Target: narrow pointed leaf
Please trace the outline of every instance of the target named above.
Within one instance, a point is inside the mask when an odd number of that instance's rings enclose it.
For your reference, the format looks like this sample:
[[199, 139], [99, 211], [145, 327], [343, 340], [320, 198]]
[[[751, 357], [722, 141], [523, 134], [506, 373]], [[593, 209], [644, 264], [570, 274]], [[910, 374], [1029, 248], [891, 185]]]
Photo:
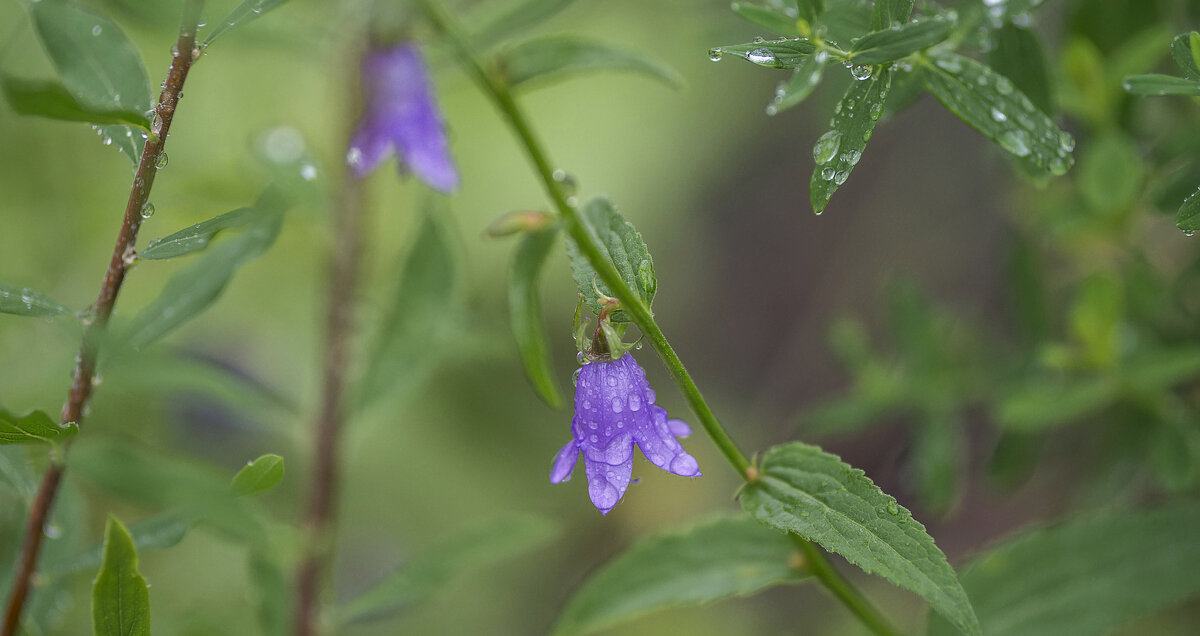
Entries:
[[61, 424], [42, 411], [32, 411], [24, 415], [18, 415], [0, 407], [0, 445], [25, 444], [57, 444], [65, 441], [76, 435], [79, 427], [74, 423]]
[[[438, 351], [440, 335], [452, 308], [457, 267], [448, 229], [436, 216], [442, 209], [427, 209], [415, 242], [407, 255], [395, 294], [379, 325], [371, 347], [371, 355], [366, 372], [360, 383], [358, 406], [364, 407], [380, 397], [395, 391], [399, 387], [410, 386], [427, 371]], [[439, 200], [432, 200], [431, 206], [436, 208]]]
[[385, 577], [361, 595], [349, 601], [337, 613], [338, 623], [345, 624], [383, 618], [441, 592], [460, 574], [510, 557], [515, 554], [546, 543], [558, 533], [555, 526], [547, 520], [529, 517], [515, 517], [497, 521], [462, 533], [434, 547], [420, 551], [397, 571]]
[[39, 317], [51, 317], [65, 315], [71, 315], [71, 311], [66, 307], [41, 293], [31, 289], [14, 286], [0, 281], [0, 313]]
[[790, 17], [782, 10], [772, 7], [763, 6], [747, 2], [733, 2], [731, 6], [732, 10], [743, 18], [780, 35], [791, 37], [797, 37], [801, 35], [798, 29], [795, 17]]
[[203, 47], [207, 47], [219, 37], [233, 29], [245, 25], [288, 1], [286, 0], [244, 0], [227, 15], [210, 33], [204, 42]]
[[152, 260], [161, 260], [189, 254], [206, 249], [213, 238], [223, 230], [242, 227], [253, 222], [261, 216], [262, 210], [253, 207], [237, 209], [173, 233], [161, 239], [152, 241], [138, 255], [139, 259]]
[[[1200, 544], [1190, 530], [1200, 526], [1200, 507], [1193, 501], [1159, 509], [1111, 513], [1101, 516], [1074, 520], [1055, 526], [1027, 531], [992, 548], [962, 569], [961, 581], [974, 602], [983, 629], [990, 636], [1100, 636], [1113, 633], [1133, 619], [1155, 613], [1200, 594]], [[957, 632], [942, 620], [933, 620], [928, 633], [932, 636], [948, 636]]]
[[548, 228], [524, 235], [518, 244], [510, 275], [508, 296], [511, 324], [527, 377], [539, 395], [553, 408], [560, 408], [562, 404], [561, 394], [550, 358], [550, 349], [542, 322], [542, 310], [538, 288], [541, 272], [558, 236], [558, 228]]
[[914, 0], [874, 0], [871, 21], [872, 30], [886, 29], [893, 25], [902, 25], [906, 23], [914, 5]]
[[[107, 18], [66, 2], [39, 2], [31, 5], [31, 13], [36, 30], [67, 91], [82, 108], [90, 112], [118, 111], [135, 115], [141, 113], [141, 127], [149, 127], [144, 114], [151, 106], [151, 91], [145, 68], [138, 52], [115, 23]], [[129, 126], [110, 125], [99, 128], [100, 134], [135, 163], [139, 160], [145, 141], [141, 131]]]
[[820, 82], [824, 69], [824, 63], [818, 60], [816, 56], [809, 56], [797, 65], [791, 78], [778, 86], [775, 98], [767, 108], [768, 114], [774, 114], [798, 105], [808, 97]]
[[128, 530], [115, 517], [109, 517], [105, 533], [103, 561], [93, 585], [92, 602], [93, 636], [150, 636], [150, 617], [149, 586], [138, 570], [138, 557], [135, 544]]
[[559, 619], [555, 634], [582, 634], [610, 627], [642, 615], [667, 608], [702, 604], [726, 598], [748, 596], [768, 587], [804, 582], [809, 578], [805, 571], [796, 568], [797, 546], [786, 535], [767, 527], [746, 515], [717, 518], [685, 529], [654, 535], [643, 539], [591, 576], [571, 598]]
[[710, 59], [719, 59], [725, 54], [735, 55], [761, 66], [780, 69], [795, 69], [807, 58], [813, 55], [816, 49], [806, 38], [782, 38], [774, 40], [720, 46], [710, 50]]
[[262, 636], [284, 636], [288, 633], [289, 621], [291, 616], [290, 597], [293, 585], [288, 579], [281, 565], [273, 559], [265, 555], [255, 553], [250, 556], [248, 568], [255, 603], [257, 607], [257, 616]]
[[810, 183], [810, 199], [814, 212], [819, 214], [824, 210], [833, 194], [846, 180], [859, 161], [878, 120], [882, 114], [885, 101], [890, 90], [893, 72], [885, 68], [874, 68], [869, 78], [855, 81], [850, 85], [837, 107], [828, 131], [818, 141], [813, 150], [813, 156], [816, 164]]
[[[640, 233], [619, 212], [611, 200], [601, 197], [589, 201], [582, 210], [581, 216], [586, 228], [605, 249], [623, 279], [638, 295], [647, 308], [651, 306], [657, 287], [652, 258]], [[574, 280], [585, 302], [597, 316], [601, 309], [598, 293], [607, 296], [613, 295], [572, 240], [568, 239], [567, 244]], [[628, 315], [622, 309], [610, 314], [614, 322], [629, 322]]]
[[772, 448], [762, 458], [759, 479], [746, 485], [740, 494], [743, 508], [761, 522], [787, 532], [792, 532], [846, 558], [851, 563], [869, 573], [878, 575], [925, 598], [933, 609], [966, 634], [977, 635], [981, 632], [970, 603], [945, 557], [921, 524], [892, 497], [884, 493], [860, 471], [816, 447], [800, 443], [792, 443]]
[[1149, 96], [1167, 95], [1196, 96], [1200, 95], [1200, 80], [1179, 77], [1160, 74], [1144, 74], [1125, 77], [1123, 86], [1126, 91], [1134, 95]]
[[144, 126], [148, 125], [144, 113], [136, 112], [125, 112], [109, 108], [102, 110], [93, 110], [79, 103], [60, 82], [24, 79], [5, 74], [0, 74], [0, 83], [7, 101], [14, 111], [21, 115], [37, 116], [66, 121], [79, 121], [102, 125], [123, 125]]
[[266, 454], [249, 463], [236, 474], [232, 483], [232, 490], [235, 495], [242, 496], [263, 492], [272, 488], [280, 482], [284, 475], [284, 458], [274, 454]]
[[470, 30], [468, 40], [476, 48], [483, 49], [509, 36], [537, 25], [556, 15], [577, 0], [526, 0], [497, 16]]
[[1035, 378], [1003, 398], [999, 405], [997, 416], [997, 423], [1006, 430], [1025, 432], [1039, 431], [1071, 423], [1108, 406], [1119, 394], [1120, 387], [1109, 377], [1099, 376], [1059, 381]]
[[1073, 163], [1074, 140], [1056, 126], [1049, 116], [1041, 111], [1005, 77], [986, 66], [961, 55], [946, 53], [931, 59], [923, 73], [927, 89], [951, 112], [1010, 153], [1026, 166], [1055, 175], [1064, 174]]
[[[138, 552], [155, 549], [167, 549], [178, 545], [187, 533], [196, 523], [194, 516], [174, 511], [170, 511], [153, 516], [133, 524], [128, 529]], [[60, 576], [77, 572], [92, 570], [100, 566], [103, 558], [104, 545], [98, 545], [88, 551], [42, 566], [41, 576]]]
[[1185, 76], [1193, 80], [1200, 80], [1200, 33], [1194, 31], [1177, 36], [1172, 43], [1172, 57]]
[[1200, 229], [1200, 188], [1187, 197], [1182, 204], [1179, 209], [1176, 216], [1176, 223], [1178, 227], [1186, 232], [1194, 232]]
[[1038, 109], [1047, 114], [1054, 114], [1054, 103], [1048, 62], [1039, 36], [1030, 29], [1007, 23], [993, 32], [994, 46], [988, 54], [988, 63], [998, 74], [1010, 79], [1015, 87], [1027, 96]]
[[939, 17], [931, 17], [920, 21], [869, 33], [854, 43], [850, 51], [851, 61], [856, 64], [865, 65], [875, 65], [893, 61], [910, 54], [930, 47], [944, 41], [949, 35], [953, 25], [949, 20]]
[[578, 73], [594, 71], [629, 71], [639, 73], [673, 86], [680, 86], [681, 77], [668, 66], [645, 54], [626, 51], [606, 44], [569, 37], [553, 36], [525, 41], [506, 50], [500, 55], [500, 64], [507, 83], [514, 88], [560, 79]]
[[212, 305], [242, 266], [263, 253], [272, 245], [279, 233], [283, 218], [283, 210], [266, 204], [256, 211], [256, 220], [241, 233], [215, 244], [190, 266], [174, 275], [167, 283], [158, 298], [136, 315], [119, 334], [119, 342], [135, 350], [141, 349], [180, 326]]

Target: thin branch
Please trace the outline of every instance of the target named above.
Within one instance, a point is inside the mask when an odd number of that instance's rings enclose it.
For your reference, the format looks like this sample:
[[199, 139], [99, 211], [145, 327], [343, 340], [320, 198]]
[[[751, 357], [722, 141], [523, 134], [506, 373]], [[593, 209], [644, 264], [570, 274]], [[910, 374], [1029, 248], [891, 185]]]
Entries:
[[[169, 131], [188, 72], [200, 55], [195, 42], [196, 29], [203, 0], [190, 0], [185, 5], [183, 18], [169, 71], [155, 111], [154, 123], [137, 168], [124, 213], [123, 220], [102, 285], [89, 317], [68, 396], [61, 415], [61, 423], [81, 423], [85, 416], [85, 408], [93, 390], [98, 351], [97, 344], [111, 314], [132, 258], [138, 232], [143, 221], [142, 212], [151, 191]], [[5, 612], [1, 636], [15, 636], [20, 622], [23, 609], [28, 598], [47, 521], [65, 470], [64, 458], [53, 453], [28, 513], [23, 543]]]

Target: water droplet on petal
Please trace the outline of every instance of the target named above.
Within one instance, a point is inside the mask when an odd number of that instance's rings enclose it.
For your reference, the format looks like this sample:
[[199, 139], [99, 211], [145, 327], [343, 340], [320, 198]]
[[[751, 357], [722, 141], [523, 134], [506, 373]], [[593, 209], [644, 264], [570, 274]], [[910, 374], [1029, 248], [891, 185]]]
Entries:
[[641, 399], [638, 395], [634, 394], [635, 395], [630, 395], [628, 399], [630, 411], [638, 411], [641, 407]]
[[614, 413], [619, 413], [623, 411], [624, 405], [619, 397], [613, 397], [611, 403], [611, 408]]

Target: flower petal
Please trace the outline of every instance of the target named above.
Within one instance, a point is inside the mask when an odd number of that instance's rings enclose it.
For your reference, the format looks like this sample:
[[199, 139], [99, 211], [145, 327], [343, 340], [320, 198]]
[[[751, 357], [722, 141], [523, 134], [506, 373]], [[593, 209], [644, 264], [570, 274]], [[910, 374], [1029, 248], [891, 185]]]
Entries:
[[584, 456], [584, 464], [588, 479], [589, 495], [595, 507], [605, 516], [620, 501], [629, 484], [632, 471], [632, 442], [627, 444], [628, 453], [624, 461], [615, 465], [601, 460], [613, 456], [618, 456], [624, 452], [619, 449], [612, 451], [601, 451], [596, 454], [600, 459], [594, 458], [585, 449]]
[[579, 451], [575, 440], [572, 439], [556, 454], [550, 475], [550, 480], [553, 485], [570, 479], [579, 457]]
[[681, 437], [685, 438], [691, 435], [692, 432], [688, 424], [682, 420], [676, 419], [669, 419], [666, 423], [671, 434], [677, 437]]
[[652, 413], [651, 421], [634, 429], [633, 436], [638, 446], [649, 461], [663, 470], [685, 477], [695, 477], [701, 474], [698, 468], [698, 461], [686, 452], [672, 433], [668, 424], [666, 409], [655, 405], [651, 407]]

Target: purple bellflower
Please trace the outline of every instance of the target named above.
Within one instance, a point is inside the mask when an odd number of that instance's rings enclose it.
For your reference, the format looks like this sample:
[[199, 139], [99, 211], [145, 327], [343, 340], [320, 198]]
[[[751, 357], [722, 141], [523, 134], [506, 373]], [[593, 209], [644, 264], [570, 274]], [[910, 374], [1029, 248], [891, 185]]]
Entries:
[[676, 437], [687, 437], [691, 431], [683, 421], [668, 419], [667, 411], [654, 403], [655, 395], [645, 378], [645, 373], [629, 353], [618, 359], [589, 362], [580, 369], [576, 384], [575, 413], [571, 426], [573, 437], [556, 455], [550, 475], [551, 483], [559, 483], [570, 479], [580, 454], [583, 458], [591, 501], [602, 514], [606, 514], [620, 501], [630, 482], [633, 462], [633, 450], [635, 443], [649, 461], [663, 470], [685, 477], [700, 477], [697, 461], [683, 449]]
[[362, 70], [363, 87], [368, 96], [365, 111], [347, 154], [347, 161], [356, 177], [363, 178], [394, 152], [398, 155], [399, 167], [402, 174], [408, 169], [430, 187], [443, 192], [455, 190], [458, 185], [458, 174], [449, 152], [449, 145], [440, 112], [437, 107], [425, 63], [417, 46], [411, 42], [403, 42], [390, 48], [370, 51], [364, 59]]

